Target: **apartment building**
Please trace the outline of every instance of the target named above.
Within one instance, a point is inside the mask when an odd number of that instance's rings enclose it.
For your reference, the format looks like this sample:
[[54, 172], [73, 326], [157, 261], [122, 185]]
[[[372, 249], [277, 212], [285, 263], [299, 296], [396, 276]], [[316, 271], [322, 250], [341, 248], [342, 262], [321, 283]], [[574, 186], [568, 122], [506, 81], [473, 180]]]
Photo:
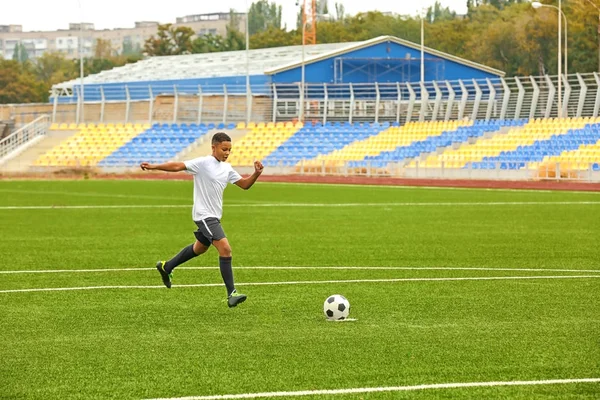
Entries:
[[[96, 30], [93, 23], [70, 23], [68, 29], [53, 31], [23, 31], [22, 25], [0, 25], [0, 57], [7, 59], [13, 59], [15, 51], [27, 51], [27, 56], [31, 59], [37, 58], [46, 52], [60, 52], [68, 58], [79, 58], [81, 49], [81, 54], [85, 57], [93, 56], [97, 38], [110, 42], [113, 53], [122, 54], [125, 49], [143, 49], [145, 41], [157, 33], [159, 22], [153, 21], [137, 21], [133, 28], [123, 28]], [[225, 35], [231, 16], [229, 12], [192, 15], [177, 18], [174, 27], [187, 26], [194, 30], [196, 36], [211, 34]], [[244, 31], [246, 14], [236, 12], [234, 17], [238, 30]]]

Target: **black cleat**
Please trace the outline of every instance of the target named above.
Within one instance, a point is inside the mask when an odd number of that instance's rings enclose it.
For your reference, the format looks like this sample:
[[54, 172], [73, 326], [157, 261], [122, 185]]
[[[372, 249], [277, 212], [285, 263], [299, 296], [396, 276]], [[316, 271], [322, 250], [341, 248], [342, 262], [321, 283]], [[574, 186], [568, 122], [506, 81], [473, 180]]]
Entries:
[[229, 309], [230, 308], [235, 307], [239, 304], [243, 302], [247, 299], [247, 296], [243, 294], [239, 294], [234, 290], [229, 296], [227, 300]]
[[161, 261], [157, 262], [156, 267], [160, 274], [163, 282], [164, 284], [167, 288], [171, 288], [171, 284], [172, 274], [168, 273], [164, 270], [164, 267], [166, 262], [164, 261]]

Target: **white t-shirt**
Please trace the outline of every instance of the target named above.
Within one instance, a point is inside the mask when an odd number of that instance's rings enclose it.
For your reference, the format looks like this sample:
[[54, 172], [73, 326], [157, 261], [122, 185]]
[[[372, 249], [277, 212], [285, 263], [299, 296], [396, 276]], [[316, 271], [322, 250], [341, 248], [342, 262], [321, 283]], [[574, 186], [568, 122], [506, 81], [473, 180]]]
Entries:
[[229, 163], [221, 162], [211, 155], [211, 156], [200, 157], [186, 161], [184, 163], [188, 172], [194, 175], [194, 203], [192, 213], [194, 221], [199, 221], [211, 217], [221, 219], [222, 215], [223, 199], [223, 193], [228, 183], [233, 184], [242, 178], [240, 174], [235, 171]]

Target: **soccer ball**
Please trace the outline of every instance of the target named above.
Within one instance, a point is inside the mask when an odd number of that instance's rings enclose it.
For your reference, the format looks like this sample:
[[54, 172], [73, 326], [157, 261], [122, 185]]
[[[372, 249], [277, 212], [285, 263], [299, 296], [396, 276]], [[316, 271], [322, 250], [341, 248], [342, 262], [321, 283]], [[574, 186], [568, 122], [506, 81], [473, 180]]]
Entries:
[[347, 318], [349, 314], [350, 306], [349, 302], [344, 296], [337, 294], [329, 296], [325, 301], [323, 308], [325, 316], [328, 320], [343, 320]]

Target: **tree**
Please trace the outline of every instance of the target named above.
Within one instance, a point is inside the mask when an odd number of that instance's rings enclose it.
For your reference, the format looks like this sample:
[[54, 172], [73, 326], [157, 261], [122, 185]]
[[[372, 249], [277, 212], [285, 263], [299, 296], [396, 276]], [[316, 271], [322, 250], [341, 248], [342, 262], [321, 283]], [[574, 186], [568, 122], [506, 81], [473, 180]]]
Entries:
[[257, 2], [251, 4], [248, 14], [248, 22], [250, 35], [266, 30], [270, 27], [273, 27], [277, 29], [281, 28], [281, 23], [282, 7], [273, 2], [270, 5], [267, 0], [260, 0]]
[[102, 39], [98, 38], [100, 39], [97, 39], [94, 48], [94, 58], [98, 58], [100, 59], [104, 58], [108, 58], [112, 56], [114, 52], [113, 51], [111, 41]]
[[125, 41], [123, 41], [122, 54], [123, 55], [141, 55], [142, 53], [142, 49], [139, 43], [133, 43], [129, 40]]
[[323, 21], [318, 23], [317, 35], [317, 43], [338, 43], [354, 41], [352, 35], [348, 32], [347, 28], [344, 24], [336, 22], [327, 21]]
[[328, 4], [328, 0], [317, 0], [317, 14], [329, 14]]
[[238, 30], [231, 27], [227, 27], [227, 31], [225, 39], [225, 43], [226, 51], [244, 50], [246, 47], [246, 39], [245, 35]]
[[301, 44], [301, 32], [295, 31], [287, 31], [283, 29], [271, 27], [265, 31], [255, 34], [250, 37], [250, 48], [254, 49], [263, 48], [267, 48], [287, 46], [291, 46]]
[[449, 7], [443, 8], [441, 4], [436, 0], [433, 6], [428, 7], [426, 17], [427, 21], [431, 23], [435, 21], [451, 20], [456, 18], [456, 12], [451, 11]]
[[353, 41], [359, 41], [371, 39], [378, 36], [387, 35], [394, 35], [399, 36], [399, 32], [401, 32], [403, 22], [401, 19], [383, 15], [381, 12], [368, 12], [366, 13], [360, 13], [352, 17], [348, 17], [345, 22], [348, 38]]
[[207, 53], [229, 51], [244, 50], [246, 46], [245, 35], [238, 31], [238, 30], [227, 27], [227, 32], [225, 37], [218, 35], [209, 34], [197, 37], [192, 43], [192, 53]]
[[24, 63], [29, 60], [29, 55], [27, 50], [25, 46], [21, 43], [17, 43], [13, 52], [13, 54], [12, 59], [21, 63]]
[[0, 60], [0, 104], [22, 103], [43, 102], [47, 101], [49, 96], [47, 87], [36, 79], [35, 75], [31, 72], [29, 62], [25, 63], [20, 63], [15, 60]]
[[80, 72], [76, 61], [65, 59], [64, 55], [60, 53], [46, 53], [36, 59], [33, 69], [33, 73], [40, 82], [43, 82], [50, 87], [54, 84], [70, 80], [76, 78]]
[[197, 37], [192, 44], [192, 53], [206, 53], [219, 52], [224, 51], [225, 44], [224, 43], [223, 37], [219, 35], [208, 34]]
[[157, 37], [153, 36], [146, 40], [144, 46], [144, 50], [149, 56], [155, 56], [189, 54], [192, 50], [192, 36], [194, 36], [194, 32], [191, 28], [183, 26], [175, 28], [172, 27], [172, 24], [160, 24], [158, 27]]
[[241, 27], [240, 24], [240, 19], [235, 10], [234, 9], [230, 9], [229, 22], [227, 25], [228, 28], [240, 31], [244, 31], [245, 33], [245, 26]]
[[335, 3], [335, 8], [336, 12], [335, 19], [339, 21], [343, 21], [345, 17], [345, 8], [343, 4], [341, 3]]

